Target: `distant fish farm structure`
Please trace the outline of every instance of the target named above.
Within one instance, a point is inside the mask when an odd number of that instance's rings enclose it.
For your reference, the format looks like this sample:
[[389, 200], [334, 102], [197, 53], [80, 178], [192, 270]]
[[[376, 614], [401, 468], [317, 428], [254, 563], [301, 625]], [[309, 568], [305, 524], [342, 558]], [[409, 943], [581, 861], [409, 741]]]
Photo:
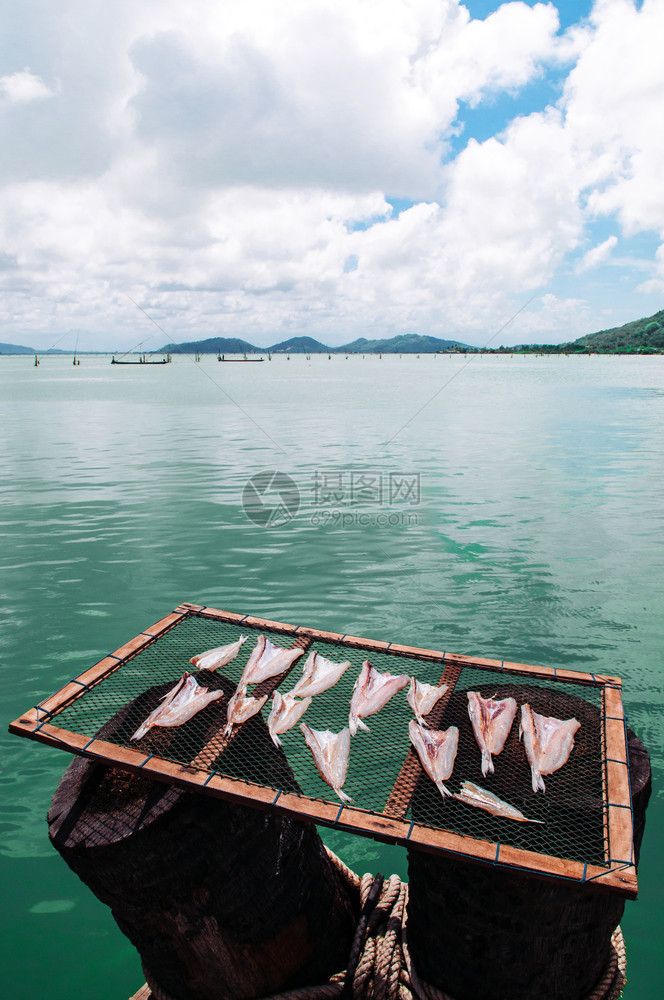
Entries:
[[113, 365], [162, 365], [171, 363], [172, 359], [170, 354], [159, 360], [149, 360], [145, 353], [135, 358], [132, 357], [130, 360], [124, 360], [127, 355], [123, 355], [120, 359], [117, 359], [113, 356], [110, 363]]

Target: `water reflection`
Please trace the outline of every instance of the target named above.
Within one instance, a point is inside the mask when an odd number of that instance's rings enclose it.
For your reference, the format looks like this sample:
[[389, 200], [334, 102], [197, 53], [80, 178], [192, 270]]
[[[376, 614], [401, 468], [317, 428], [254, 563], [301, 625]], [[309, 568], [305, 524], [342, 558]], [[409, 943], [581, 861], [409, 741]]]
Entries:
[[[2, 696], [9, 720], [184, 600], [325, 628], [467, 653], [623, 675], [629, 722], [649, 746], [658, 777], [664, 767], [661, 715], [663, 665], [661, 470], [664, 466], [664, 359], [480, 358], [439, 391], [461, 358], [293, 358], [256, 366], [202, 364], [210, 378], [182, 358], [163, 368], [112, 370], [105, 359], [83, 359], [80, 370], [55, 357], [35, 371], [21, 359], [0, 358], [2, 421], [0, 640]], [[50, 855], [43, 817], [66, 760], [62, 753], [4, 735], [0, 851], [14, 858]], [[419, 474], [422, 498], [415, 506], [343, 497], [323, 505], [315, 492], [316, 473]], [[278, 469], [293, 477], [301, 493], [301, 508], [293, 521], [267, 530], [249, 521], [241, 506], [246, 479], [262, 469]], [[405, 873], [404, 853], [332, 833], [325, 835], [354, 868]], [[44, 886], [35, 902], [73, 898], [70, 889]], [[642, 866], [648, 864], [648, 840], [664, 823], [651, 809]], [[380, 524], [378, 513], [416, 514], [410, 523]], [[347, 522], [317, 518], [321, 510], [353, 514]], [[635, 1000], [642, 971], [636, 969], [625, 996]]]

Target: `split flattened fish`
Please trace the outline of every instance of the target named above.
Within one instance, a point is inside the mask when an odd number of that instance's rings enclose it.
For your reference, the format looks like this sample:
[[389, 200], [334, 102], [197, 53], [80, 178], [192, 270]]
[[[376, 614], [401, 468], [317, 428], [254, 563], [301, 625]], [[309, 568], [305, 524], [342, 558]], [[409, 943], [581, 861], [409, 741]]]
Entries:
[[494, 769], [492, 754], [499, 754], [503, 748], [517, 712], [517, 704], [514, 698], [508, 698], [501, 700], [484, 699], [479, 692], [467, 691], [468, 711], [475, 737], [482, 754], [482, 774], [493, 773]]
[[162, 697], [158, 706], [145, 720], [132, 736], [130, 740], [137, 740], [143, 737], [152, 726], [173, 727], [178, 726], [187, 721], [213, 701], [224, 697], [223, 691], [211, 691], [199, 685], [193, 676], [186, 671], [182, 678], [167, 694]]
[[439, 686], [430, 685], [419, 681], [412, 676], [408, 693], [408, 702], [420, 724], [426, 727], [428, 726], [423, 717], [429, 714], [438, 701], [448, 689], [448, 685], [444, 684]]
[[405, 687], [409, 682], [409, 678], [406, 674], [398, 675], [379, 672], [365, 659], [360, 673], [355, 683], [351, 699], [349, 721], [350, 733], [353, 737], [359, 728], [369, 731], [369, 727], [362, 722], [361, 718], [375, 714], [386, 704], [395, 693]]
[[267, 695], [260, 698], [255, 698], [247, 695], [244, 689], [239, 688], [230, 700], [227, 709], [227, 725], [224, 731], [225, 736], [230, 735], [234, 725], [239, 725], [245, 722], [259, 711], [267, 700]]
[[312, 700], [311, 696], [301, 701], [297, 700], [292, 693], [287, 693], [282, 696], [279, 691], [274, 691], [271, 711], [268, 717], [267, 724], [272, 740], [276, 746], [281, 746], [281, 742], [278, 738], [279, 734], [285, 733], [295, 725], [306, 711]]
[[223, 646], [212, 649], [192, 657], [189, 661], [191, 665], [200, 670], [206, 670], [213, 671], [218, 669], [232, 661], [238, 654], [243, 643], [246, 641], [247, 637], [241, 635], [237, 641]]
[[278, 675], [288, 668], [305, 651], [299, 647], [287, 649], [273, 645], [265, 636], [260, 635], [256, 646], [252, 652], [244, 670], [238, 686], [239, 689], [245, 689], [250, 684], [256, 684], [268, 678]]
[[305, 662], [302, 676], [293, 689], [291, 695], [300, 697], [313, 696], [331, 688], [351, 665], [349, 661], [338, 663], [325, 658], [318, 652], [312, 651]]
[[545, 717], [534, 712], [527, 703], [521, 706], [521, 716], [519, 728], [519, 737], [523, 740], [527, 758], [531, 768], [533, 792], [546, 790], [542, 775], [552, 774], [566, 763], [574, 746], [574, 737], [581, 724], [574, 718], [567, 720]]
[[451, 777], [458, 748], [459, 731], [457, 727], [451, 726], [445, 731], [438, 731], [425, 728], [416, 721], [412, 719], [409, 724], [409, 738], [418, 755], [423, 768], [436, 785], [443, 798], [451, 794], [443, 782]]
[[316, 766], [323, 780], [332, 788], [342, 801], [349, 802], [353, 800], [341, 790], [345, 780], [348, 765], [350, 745], [350, 733], [348, 728], [344, 728], [340, 733], [336, 734], [330, 731], [320, 731], [312, 729], [307, 725], [303, 723], [299, 726], [312, 753]]
[[542, 823], [545, 821], [529, 819], [515, 807], [502, 800], [492, 793], [480, 787], [469, 781], [463, 781], [460, 793], [452, 795], [454, 798], [464, 803], [481, 809], [495, 816], [510, 819], [520, 822]]

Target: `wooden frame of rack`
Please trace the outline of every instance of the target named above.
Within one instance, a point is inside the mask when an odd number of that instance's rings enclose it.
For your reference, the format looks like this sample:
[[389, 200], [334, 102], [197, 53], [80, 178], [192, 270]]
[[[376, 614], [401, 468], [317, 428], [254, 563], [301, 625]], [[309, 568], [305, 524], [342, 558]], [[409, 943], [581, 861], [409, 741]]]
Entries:
[[[503, 866], [542, 878], [563, 878], [635, 899], [638, 887], [632, 847], [633, 830], [626, 734], [620, 678], [467, 656], [329, 632], [211, 608], [185, 602], [169, 614], [114, 651], [10, 724], [9, 731], [93, 760], [161, 781], [232, 801], [414, 849], [457, 855], [468, 861]], [[566, 681], [601, 688], [601, 735], [603, 766], [605, 867], [560, 858], [417, 824], [405, 818], [420, 771], [420, 763], [410, 748], [382, 813], [369, 812], [350, 805], [325, 801], [224, 776], [208, 768], [229, 738], [217, 733], [189, 764], [178, 764], [137, 748], [126, 748], [101, 739], [73, 732], [57, 726], [57, 715], [187, 618], [193, 616], [282, 633], [306, 650], [315, 640], [363, 650], [443, 663], [440, 682], [450, 686], [429, 719], [435, 724], [442, 716], [463, 667], [499, 670], [506, 675], [551, 681]], [[256, 694], [271, 693], [279, 678], [261, 684]]]

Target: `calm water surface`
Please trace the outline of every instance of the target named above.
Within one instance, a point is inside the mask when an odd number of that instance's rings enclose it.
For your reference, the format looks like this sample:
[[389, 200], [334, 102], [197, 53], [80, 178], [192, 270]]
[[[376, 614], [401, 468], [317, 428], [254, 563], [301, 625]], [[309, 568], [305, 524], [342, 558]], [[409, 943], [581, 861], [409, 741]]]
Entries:
[[[641, 863], [639, 901], [628, 904], [622, 925], [629, 950], [626, 1000], [647, 1000], [660, 989], [664, 880], [658, 847], [664, 835], [663, 599], [664, 358], [486, 357], [322, 357], [284, 356], [251, 368], [178, 358], [171, 366], [111, 368], [108, 358], [45, 358], [36, 370], [28, 358], [0, 358], [1, 443], [0, 642], [2, 701], [6, 723], [184, 600], [327, 629], [459, 652], [622, 675], [629, 723], [651, 752], [654, 784]], [[100, 1000], [125, 1000], [143, 981], [138, 958], [109, 915], [50, 848], [44, 816], [68, 755], [3, 733], [0, 851], [3, 885], [4, 990], [14, 1000], [92, 996]], [[266, 528], [249, 520], [241, 502], [247, 479], [265, 469], [290, 475], [300, 496], [298, 514]], [[325, 840], [356, 870], [407, 873], [404, 851], [326, 832]]]

